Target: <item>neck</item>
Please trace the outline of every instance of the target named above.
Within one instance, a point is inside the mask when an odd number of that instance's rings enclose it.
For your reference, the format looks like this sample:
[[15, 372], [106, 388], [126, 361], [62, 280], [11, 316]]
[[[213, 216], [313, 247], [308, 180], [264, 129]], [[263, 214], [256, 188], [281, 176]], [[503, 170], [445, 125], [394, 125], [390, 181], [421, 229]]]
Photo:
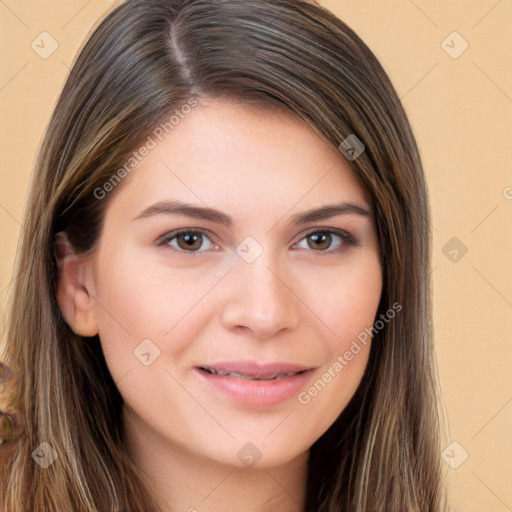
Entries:
[[125, 415], [125, 427], [127, 446], [138, 467], [148, 476], [164, 512], [182, 511], [191, 512], [234, 512], [239, 511], [262, 512], [303, 512], [304, 506], [307, 471], [308, 451], [281, 465], [269, 468], [240, 468], [190, 453], [154, 432], [148, 435], [148, 430], [137, 425], [137, 421]]

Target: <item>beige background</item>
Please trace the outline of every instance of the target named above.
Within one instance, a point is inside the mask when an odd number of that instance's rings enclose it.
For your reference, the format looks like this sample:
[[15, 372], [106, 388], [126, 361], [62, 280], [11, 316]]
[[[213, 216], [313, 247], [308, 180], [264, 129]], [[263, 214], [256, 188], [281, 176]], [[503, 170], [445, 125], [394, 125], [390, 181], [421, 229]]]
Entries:
[[[451, 1], [415, 0], [377, 1], [357, 0], [322, 0], [324, 4], [355, 30], [376, 54], [393, 81], [407, 111], [420, 147], [430, 189], [434, 230], [433, 267], [436, 345], [441, 385], [449, 421], [446, 436], [458, 445], [446, 446], [445, 459], [457, 468], [444, 465], [451, 481], [454, 509], [465, 512], [502, 512], [512, 510], [512, 445], [510, 435], [512, 431], [512, 278], [512, 185], [510, 137], [512, 130], [512, 4], [510, 0]], [[0, 305], [5, 308], [27, 186], [38, 143], [77, 50], [95, 22], [116, 2], [105, 0], [0, 0], [1, 47], [0, 92], [1, 131], [0, 216], [1, 255], [0, 260]], [[41, 32], [48, 32], [59, 46], [48, 58], [42, 58], [30, 45], [41, 44]], [[45, 39], [45, 49], [50, 48], [50, 39]]]

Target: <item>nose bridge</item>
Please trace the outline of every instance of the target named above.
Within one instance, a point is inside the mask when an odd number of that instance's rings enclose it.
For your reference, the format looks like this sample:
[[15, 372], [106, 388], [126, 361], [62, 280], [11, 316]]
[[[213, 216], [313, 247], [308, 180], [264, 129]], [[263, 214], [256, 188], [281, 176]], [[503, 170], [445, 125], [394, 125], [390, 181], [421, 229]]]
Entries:
[[234, 267], [231, 273], [231, 284], [223, 307], [222, 320], [226, 327], [244, 326], [252, 330], [257, 336], [262, 338], [272, 336], [284, 328], [294, 329], [299, 319], [297, 308], [297, 301], [287, 284], [285, 264], [270, 249], [260, 250], [258, 255], [255, 246], [251, 246], [249, 240], [249, 250], [243, 253], [244, 246], [242, 242], [237, 249], [238, 254], [234, 259]]
[[284, 283], [285, 279], [280, 274], [279, 266], [275, 264], [275, 260], [262, 256], [252, 263], [239, 262], [239, 277], [246, 283], [250, 284], [251, 288], [251, 292], [248, 296], [259, 302], [259, 298], [269, 301], [274, 301], [285, 298], [289, 292]]

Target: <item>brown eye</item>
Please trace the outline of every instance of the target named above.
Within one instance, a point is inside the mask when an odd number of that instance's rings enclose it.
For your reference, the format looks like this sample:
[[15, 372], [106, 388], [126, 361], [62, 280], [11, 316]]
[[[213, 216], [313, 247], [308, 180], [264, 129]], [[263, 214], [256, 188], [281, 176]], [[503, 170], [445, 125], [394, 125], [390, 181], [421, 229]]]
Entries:
[[316, 233], [307, 236], [308, 241], [312, 241], [312, 244], [308, 243], [309, 247], [316, 250], [325, 250], [329, 248], [332, 240], [332, 236], [330, 233], [326, 233], [320, 232], [320, 234]]
[[357, 240], [349, 233], [341, 230], [327, 229], [317, 229], [316, 231], [312, 231], [303, 238], [299, 244], [306, 240], [307, 245], [299, 248], [311, 249], [321, 254], [324, 253], [333, 253], [341, 250], [349, 246], [357, 246], [358, 244]]
[[200, 248], [202, 244], [202, 235], [194, 233], [187, 232], [185, 233], [181, 233], [176, 236], [177, 243], [180, 248], [184, 250], [192, 250], [194, 251]]
[[203, 231], [185, 230], [180, 230], [169, 233], [161, 237], [158, 241], [159, 245], [165, 245], [169, 246], [174, 250], [178, 252], [187, 253], [191, 255], [195, 255], [195, 253], [200, 253], [212, 248], [213, 245], [209, 237]]

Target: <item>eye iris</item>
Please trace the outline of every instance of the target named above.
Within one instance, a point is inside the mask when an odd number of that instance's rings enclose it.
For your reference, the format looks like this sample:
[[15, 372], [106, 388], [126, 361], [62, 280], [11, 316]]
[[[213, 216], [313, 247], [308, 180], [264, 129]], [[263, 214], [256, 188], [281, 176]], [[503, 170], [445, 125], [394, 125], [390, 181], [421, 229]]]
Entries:
[[[182, 233], [177, 235], [178, 244], [180, 248], [188, 250], [192, 249], [196, 249], [200, 248], [201, 244], [201, 235], [199, 234]], [[183, 247], [180, 243], [180, 239], [186, 243]]]
[[315, 234], [311, 234], [308, 238], [314, 242], [316, 244], [320, 244], [324, 243], [324, 245], [326, 240], [327, 240], [327, 244], [325, 247], [325, 245], [321, 247], [313, 247], [308, 243], [312, 249], [327, 249], [330, 245], [331, 238], [331, 234], [327, 233], [316, 234], [315, 232]]

